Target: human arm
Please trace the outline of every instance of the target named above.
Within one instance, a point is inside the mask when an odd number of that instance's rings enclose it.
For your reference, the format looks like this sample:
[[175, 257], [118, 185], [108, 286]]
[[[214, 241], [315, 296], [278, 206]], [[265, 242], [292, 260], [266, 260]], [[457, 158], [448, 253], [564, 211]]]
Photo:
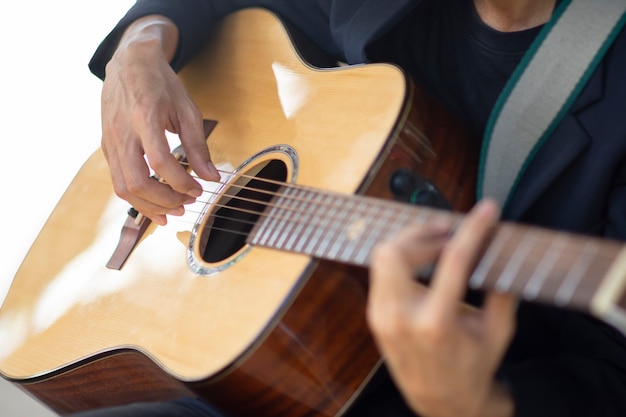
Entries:
[[[149, 15], [138, 19], [126, 29], [113, 56], [106, 66], [107, 76], [104, 81], [102, 93], [102, 149], [109, 165], [115, 193], [128, 201], [140, 212], [159, 224], [166, 224], [166, 214], [180, 215], [184, 212], [183, 205], [193, 202], [202, 192], [200, 185], [186, 171], [170, 153], [164, 130], [177, 133], [186, 152], [190, 164], [199, 177], [208, 180], [219, 180], [219, 175], [211, 162], [202, 129], [202, 116], [170, 65], [177, 48], [179, 35], [177, 26], [168, 18], [157, 15]], [[166, 182], [153, 181], [150, 177], [150, 169], [144, 159], [144, 155], [153, 170]]]
[[[141, 80], [141, 71], [148, 71], [164, 84], [157, 83], [151, 86], [165, 85], [170, 90], [161, 97], [166, 101], [170, 93], [179, 98], [183, 96], [171, 75], [183, 67], [206, 43], [216, 23], [224, 16], [239, 9], [252, 6], [265, 8], [277, 14], [290, 29], [295, 29], [319, 48], [323, 54], [338, 61], [361, 63], [366, 61], [366, 46], [375, 38], [387, 30], [409, 9], [419, 3], [414, 0], [395, 0], [393, 7], [377, 0], [300, 0], [296, 2], [279, 0], [138, 0], [99, 46], [90, 62], [91, 71], [111, 85], [111, 100], [103, 101], [103, 117], [115, 110], [114, 106], [121, 104], [132, 107], [134, 98], [146, 90], [145, 83], [127, 84], [128, 90], [115, 91], [112, 78], [123, 76], [128, 68], [127, 64], [115, 66], [110, 61], [129, 55], [121, 54], [119, 48], [133, 45], [119, 40], [130, 32], [126, 30], [135, 21], [146, 16], [155, 15], [166, 17], [178, 28], [178, 46], [171, 59], [170, 70], [163, 62], [163, 55], [156, 53], [151, 56], [159, 59], [154, 66], [136, 66], [136, 79]], [[149, 127], [156, 133], [151, 137], [139, 137], [130, 133], [135, 124], [141, 121], [141, 114], [153, 114], [145, 107], [155, 103], [147, 100], [139, 106], [138, 118], [130, 118], [128, 110], [124, 110], [114, 129], [121, 133], [118, 137], [103, 133], [103, 148], [111, 142], [109, 152], [113, 153], [119, 145], [119, 164], [110, 168], [118, 194], [141, 207], [159, 222], [166, 221], [165, 213], [179, 214], [183, 211], [183, 203], [193, 198], [197, 186], [186, 179], [176, 178], [180, 185], [178, 190], [167, 190], [164, 185], [146, 182], [147, 167], [139, 158], [144, 143], [154, 149], [159, 149], [152, 158], [158, 163], [167, 163], [168, 172], [180, 172], [169, 156], [165, 155], [164, 139], [160, 132], [166, 126], [155, 126], [152, 121]], [[193, 170], [207, 171], [208, 151], [202, 150], [196, 166], [191, 160]], [[120, 172], [124, 165], [144, 164], [141, 169], [134, 167], [132, 175], [124, 177]], [[187, 142], [200, 145], [200, 137], [183, 138], [183, 145]], [[162, 110], [162, 119], [176, 108], [171, 102], [170, 110]], [[103, 118], [103, 132], [113, 121]], [[152, 92], [147, 97], [154, 100], [158, 92]], [[126, 149], [131, 149], [135, 155], [127, 154]], [[198, 119], [195, 126], [202, 126]]]
[[[506, 388], [495, 380], [495, 374], [513, 333], [515, 302], [510, 296], [494, 294], [488, 296], [483, 310], [460, 308], [468, 275], [484, 240], [497, 218], [497, 208], [493, 202], [485, 201], [477, 206], [459, 228], [452, 239], [448, 240], [449, 224], [423, 225], [401, 234], [396, 238], [378, 245], [372, 254], [371, 283], [367, 314], [369, 324], [393, 377], [409, 406], [422, 417], [512, 417], [514, 409], [512, 399]], [[425, 288], [414, 280], [414, 271], [429, 265], [439, 257], [438, 265], [430, 288]]]
[[[102, 148], [109, 164], [114, 188], [117, 194], [131, 203], [133, 207], [159, 224], [165, 224], [167, 214], [183, 214], [185, 205], [201, 194], [200, 186], [178, 163], [170, 153], [165, 137], [165, 130], [178, 133], [191, 166], [197, 175], [206, 180], [215, 180], [219, 178], [212, 164], [202, 131], [202, 116], [176, 76], [176, 71], [207, 41], [208, 33], [220, 17], [250, 2], [198, 1], [192, 6], [184, 2], [173, 11], [165, 7], [157, 9], [162, 2], [139, 1], [101, 45], [91, 62], [92, 70], [97, 74], [106, 72], [102, 94]], [[163, 182], [154, 181], [150, 177], [151, 168], [162, 178]], [[306, 14], [307, 9], [301, 5], [297, 8], [299, 14]], [[143, 15], [147, 12], [161, 11], [164, 15], [156, 14]], [[106, 71], [99, 67], [106, 62]]]

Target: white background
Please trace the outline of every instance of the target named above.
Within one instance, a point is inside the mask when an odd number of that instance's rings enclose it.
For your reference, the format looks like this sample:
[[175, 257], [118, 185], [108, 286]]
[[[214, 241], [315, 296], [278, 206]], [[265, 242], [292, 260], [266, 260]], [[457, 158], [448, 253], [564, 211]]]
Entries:
[[[4, 299], [12, 279], [26, 252], [64, 190], [87, 157], [100, 145], [100, 99], [101, 81], [89, 72], [87, 64], [97, 45], [132, 4], [133, 0], [110, 0], [99, 2], [84, 0], [54, 0], [18, 1], [0, 0], [0, 132], [3, 151], [0, 166], [1, 195], [0, 212], [0, 302]], [[34, 417], [51, 415], [5, 381], [0, 380], [0, 417]]]

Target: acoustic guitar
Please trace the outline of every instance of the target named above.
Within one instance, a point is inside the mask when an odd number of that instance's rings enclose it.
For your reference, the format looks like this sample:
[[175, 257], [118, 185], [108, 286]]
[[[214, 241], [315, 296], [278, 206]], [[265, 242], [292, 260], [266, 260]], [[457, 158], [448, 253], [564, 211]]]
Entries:
[[[167, 226], [157, 226], [136, 213], [114, 195], [106, 162], [99, 149], [85, 162], [52, 212], [16, 274], [0, 311], [0, 373], [60, 414], [139, 401], [161, 401], [186, 396], [200, 396], [233, 416], [341, 416], [362, 392], [382, 362], [364, 321], [369, 255], [375, 243], [412, 223], [429, 221], [441, 215], [460, 219], [473, 204], [479, 147], [447, 113], [412, 84], [395, 65], [376, 64], [320, 69], [307, 64], [280, 20], [265, 10], [247, 9], [225, 19], [208, 47], [179, 73], [204, 115], [212, 158], [222, 173], [221, 183], [203, 183], [205, 194], [180, 218], [170, 218]], [[514, 293], [524, 299], [585, 311], [624, 329], [626, 251], [620, 243], [501, 222], [468, 284], [472, 287]]]

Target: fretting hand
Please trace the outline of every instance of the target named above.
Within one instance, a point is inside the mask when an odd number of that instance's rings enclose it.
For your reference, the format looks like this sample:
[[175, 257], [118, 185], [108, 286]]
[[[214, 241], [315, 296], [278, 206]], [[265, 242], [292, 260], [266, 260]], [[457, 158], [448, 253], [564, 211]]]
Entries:
[[[413, 228], [376, 247], [372, 255], [370, 299], [368, 305], [368, 321], [393, 378], [410, 406], [422, 417], [481, 417], [513, 415], [513, 402], [508, 392], [493, 379], [514, 331], [515, 300], [509, 295], [489, 294], [482, 309], [461, 307], [469, 275], [483, 244], [498, 216], [497, 206], [493, 202], [485, 201], [478, 204], [461, 224], [451, 240], [448, 236], [451, 225], [446, 222]], [[414, 272], [433, 263], [438, 258], [437, 267], [430, 287], [426, 288], [414, 280]]]

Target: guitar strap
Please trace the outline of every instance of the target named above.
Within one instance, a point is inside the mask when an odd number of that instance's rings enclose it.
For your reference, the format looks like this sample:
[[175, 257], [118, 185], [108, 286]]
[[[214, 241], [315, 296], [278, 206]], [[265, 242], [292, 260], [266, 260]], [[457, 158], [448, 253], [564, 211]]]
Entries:
[[479, 170], [477, 196], [495, 198], [505, 209], [520, 179], [533, 156], [553, 131], [581, 91], [626, 21], [626, 0], [563, 0], [555, 10], [552, 18], [542, 29], [503, 90], [490, 116], [484, 139]]

